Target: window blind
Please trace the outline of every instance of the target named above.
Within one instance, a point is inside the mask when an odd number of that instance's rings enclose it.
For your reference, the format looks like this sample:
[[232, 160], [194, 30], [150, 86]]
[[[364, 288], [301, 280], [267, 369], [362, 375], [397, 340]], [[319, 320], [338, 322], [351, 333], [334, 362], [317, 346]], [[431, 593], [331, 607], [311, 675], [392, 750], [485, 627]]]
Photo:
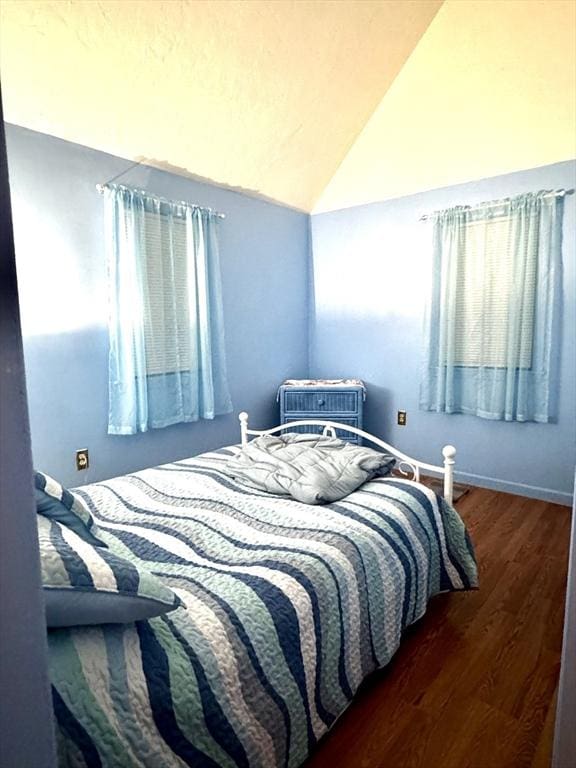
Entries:
[[146, 371], [148, 375], [171, 373], [191, 370], [191, 337], [193, 329], [189, 304], [188, 262], [186, 240], [187, 235], [185, 220], [165, 216], [159, 213], [146, 212], [144, 216], [144, 228], [146, 264], [143, 292], [144, 331], [146, 362]]
[[[453, 365], [475, 367], [480, 366], [530, 368], [532, 363], [533, 328], [536, 290], [537, 242], [529, 226], [516, 231], [509, 216], [500, 216], [467, 223], [464, 230], [463, 246], [460, 250], [457, 263], [454, 360]], [[510, 320], [517, 313], [513, 305], [515, 265], [514, 260], [519, 238], [522, 252], [526, 254], [524, 287], [521, 297], [522, 305], [519, 324], [515, 325]]]

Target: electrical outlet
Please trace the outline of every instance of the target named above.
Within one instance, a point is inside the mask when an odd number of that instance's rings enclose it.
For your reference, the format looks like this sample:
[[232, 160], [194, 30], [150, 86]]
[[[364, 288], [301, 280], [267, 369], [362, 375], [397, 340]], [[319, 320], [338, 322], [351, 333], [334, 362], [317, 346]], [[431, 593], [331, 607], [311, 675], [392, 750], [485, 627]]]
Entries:
[[81, 449], [76, 451], [76, 467], [78, 471], [89, 469], [89, 454], [88, 449]]
[[398, 410], [397, 415], [397, 424], [401, 426], [406, 426], [407, 420], [407, 416], [406, 411], [402, 410]]

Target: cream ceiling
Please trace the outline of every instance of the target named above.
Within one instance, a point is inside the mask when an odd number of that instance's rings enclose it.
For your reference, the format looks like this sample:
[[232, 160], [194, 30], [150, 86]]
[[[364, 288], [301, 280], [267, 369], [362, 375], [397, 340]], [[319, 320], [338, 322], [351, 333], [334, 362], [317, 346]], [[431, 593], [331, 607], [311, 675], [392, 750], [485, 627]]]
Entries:
[[146, 158], [222, 184], [246, 190], [309, 211], [440, 7], [441, 0], [381, 0], [362, 2], [343, 0], [1, 0], [1, 72], [5, 120], [130, 159]]
[[349, 0], [0, 0], [0, 60], [5, 116], [8, 121], [133, 160], [139, 159], [260, 195], [303, 210], [329, 210], [575, 157], [575, 0], [445, 0]]
[[576, 157], [576, 0], [450, 0], [446, 1], [317, 202], [315, 211], [338, 209], [544, 165]]

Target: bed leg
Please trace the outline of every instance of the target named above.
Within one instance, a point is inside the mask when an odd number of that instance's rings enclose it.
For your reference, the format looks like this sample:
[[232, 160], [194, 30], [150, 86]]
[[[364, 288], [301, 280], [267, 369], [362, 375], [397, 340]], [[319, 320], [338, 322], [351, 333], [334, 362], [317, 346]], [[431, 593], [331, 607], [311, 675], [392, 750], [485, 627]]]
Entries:
[[443, 448], [444, 464], [445, 471], [444, 480], [444, 497], [448, 504], [453, 504], [453, 478], [456, 450], [452, 445], [447, 445]]
[[242, 447], [246, 447], [248, 440], [247, 432], [248, 426], [248, 412], [241, 412], [239, 415], [240, 426], [241, 432], [241, 443]]

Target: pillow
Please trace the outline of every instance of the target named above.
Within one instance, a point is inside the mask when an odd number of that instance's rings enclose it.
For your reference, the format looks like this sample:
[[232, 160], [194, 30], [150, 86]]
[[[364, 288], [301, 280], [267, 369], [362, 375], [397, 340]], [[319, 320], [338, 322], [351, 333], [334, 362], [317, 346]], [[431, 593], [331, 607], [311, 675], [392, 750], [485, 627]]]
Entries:
[[52, 478], [40, 472], [35, 472], [34, 478], [35, 488], [36, 507], [37, 513], [63, 524], [72, 530], [88, 543], [96, 546], [107, 547], [105, 543], [98, 538], [98, 529], [89, 510], [81, 498], [68, 490]]
[[112, 623], [126, 623], [150, 618], [176, 609], [182, 603], [173, 591], [147, 570], [132, 563], [107, 549], [92, 546], [66, 526], [39, 514], [37, 518], [41, 561], [41, 569], [48, 627], [58, 627]]

